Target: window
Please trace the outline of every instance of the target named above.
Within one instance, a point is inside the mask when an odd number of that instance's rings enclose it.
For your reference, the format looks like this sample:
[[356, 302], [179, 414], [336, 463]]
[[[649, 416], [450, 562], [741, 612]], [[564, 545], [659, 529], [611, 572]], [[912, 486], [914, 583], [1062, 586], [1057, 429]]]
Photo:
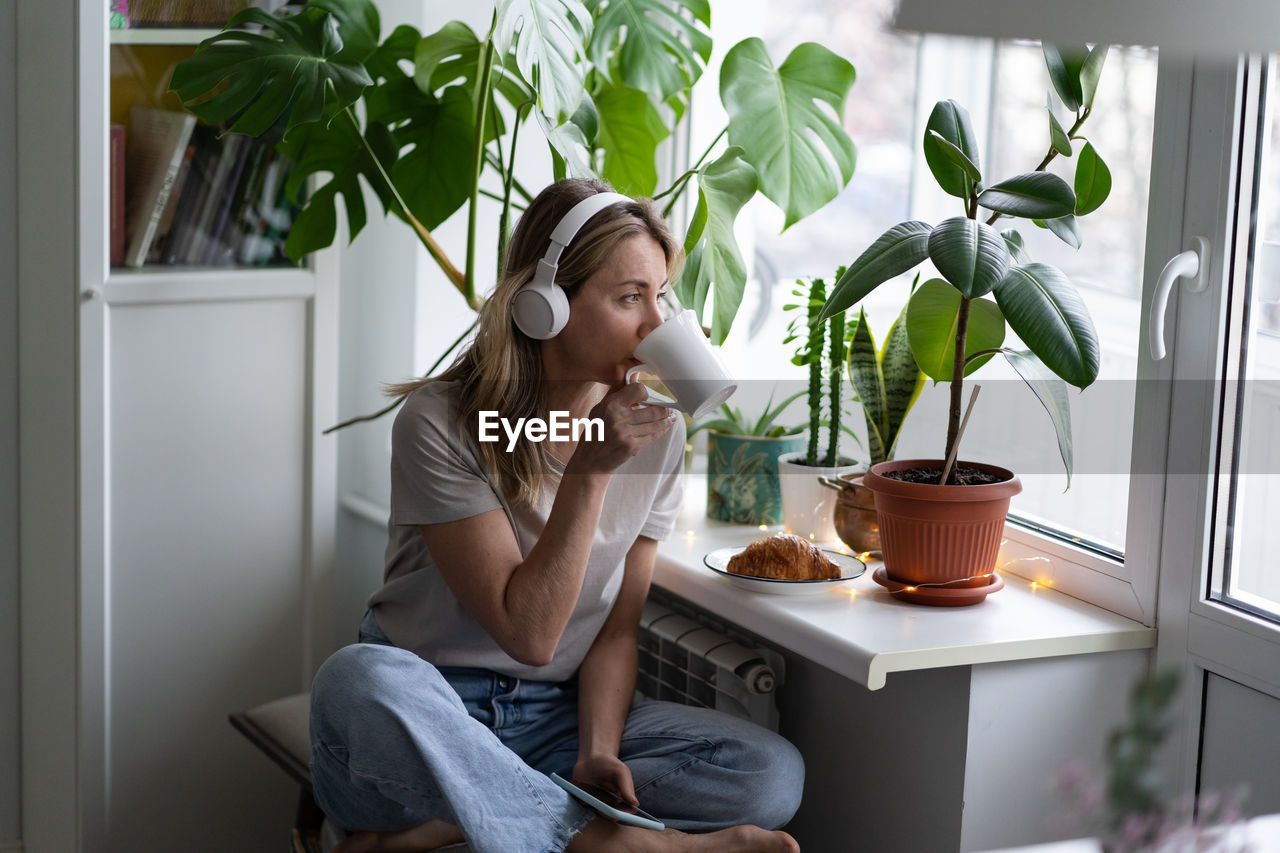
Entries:
[[1221, 402], [1225, 415], [1220, 454], [1215, 538], [1216, 578], [1214, 597], [1230, 605], [1280, 620], [1280, 573], [1274, 569], [1274, 556], [1280, 547], [1280, 530], [1274, 522], [1280, 515], [1280, 451], [1274, 439], [1280, 432], [1280, 307], [1280, 147], [1280, 130], [1277, 62], [1274, 58], [1250, 62], [1246, 104], [1252, 106], [1257, 128], [1251, 134], [1254, 165], [1250, 182], [1247, 173], [1241, 187], [1242, 200], [1252, 199], [1252, 213], [1239, 235], [1230, 290]]
[[[961, 213], [957, 201], [938, 191], [921, 155], [922, 128], [936, 100], [953, 97], [969, 110], [983, 144], [984, 171], [997, 179], [1034, 169], [1048, 149], [1047, 98], [1051, 88], [1039, 44], [900, 34], [887, 29], [893, 0], [805, 0], [784, 6], [749, 1], [739, 15], [712, 17], [717, 45], [726, 50], [742, 36], [733, 29], [748, 20], [754, 31], [770, 33], [769, 50], [778, 62], [800, 41], [816, 40], [853, 62], [859, 75], [846, 110], [846, 125], [859, 149], [857, 168], [847, 190], [818, 213], [781, 234], [782, 213], [758, 199], [739, 218], [739, 238], [755, 260], [755, 277], [724, 351], [741, 376], [762, 381], [746, 384], [743, 402], [759, 384], [762, 400], [775, 380], [801, 381], [783, 344], [789, 317], [780, 310], [800, 277], [833, 275], [887, 228], [908, 217], [933, 222]], [[1070, 558], [1101, 561], [1105, 572], [1124, 574], [1141, 308], [1157, 62], [1155, 49], [1113, 47], [1108, 55], [1094, 113], [1082, 131], [1103, 156], [1113, 175], [1113, 193], [1101, 209], [1082, 221], [1083, 249], [1077, 252], [1046, 231], [1021, 220], [1016, 224], [1035, 258], [1059, 266], [1079, 288], [1097, 325], [1103, 352], [1101, 376], [1087, 391], [1072, 395], [1076, 464], [1069, 491], [1048, 417], [1023, 382], [998, 358], [971, 377], [984, 387], [962, 446], [963, 457], [1000, 462], [1017, 471], [1025, 486], [1012, 511], [1028, 528], [1059, 538]], [[947, 385], [928, 388], [902, 430], [897, 458], [942, 456]], [[863, 303], [879, 341], [903, 305], [911, 281], [906, 276], [878, 287]], [[695, 104], [691, 149], [698, 152], [724, 125], [713, 104]], [[1072, 175], [1075, 164], [1068, 160], [1062, 173]]]

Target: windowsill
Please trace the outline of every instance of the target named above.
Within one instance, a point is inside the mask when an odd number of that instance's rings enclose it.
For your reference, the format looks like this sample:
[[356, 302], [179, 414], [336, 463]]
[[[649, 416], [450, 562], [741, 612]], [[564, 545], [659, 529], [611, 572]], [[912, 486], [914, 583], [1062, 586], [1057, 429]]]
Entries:
[[718, 522], [705, 517], [705, 477], [691, 474], [686, 480], [686, 501], [672, 537], [659, 544], [654, 583], [702, 608], [759, 635], [763, 639], [817, 663], [872, 690], [883, 687], [890, 672], [1154, 647], [1156, 629], [1003, 571], [1005, 587], [977, 605], [962, 607], [930, 607], [899, 601], [872, 580], [873, 561], [863, 576], [811, 596], [782, 596], [754, 593], [733, 586], [702, 565], [703, 555], [717, 548], [745, 544], [765, 534], [756, 527]]

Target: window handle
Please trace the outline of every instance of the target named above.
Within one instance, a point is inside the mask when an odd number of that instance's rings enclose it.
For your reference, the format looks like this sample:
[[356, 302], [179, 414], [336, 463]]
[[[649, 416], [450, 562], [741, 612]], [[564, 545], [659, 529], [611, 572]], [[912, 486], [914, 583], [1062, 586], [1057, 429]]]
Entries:
[[1192, 248], [1182, 252], [1175, 256], [1166, 264], [1159, 277], [1151, 304], [1149, 329], [1151, 358], [1156, 361], [1162, 360], [1166, 354], [1164, 339], [1164, 323], [1170, 293], [1176, 280], [1184, 276], [1191, 279], [1186, 286], [1187, 292], [1201, 292], [1207, 285], [1207, 276], [1209, 244], [1206, 238], [1198, 236], [1192, 238]]

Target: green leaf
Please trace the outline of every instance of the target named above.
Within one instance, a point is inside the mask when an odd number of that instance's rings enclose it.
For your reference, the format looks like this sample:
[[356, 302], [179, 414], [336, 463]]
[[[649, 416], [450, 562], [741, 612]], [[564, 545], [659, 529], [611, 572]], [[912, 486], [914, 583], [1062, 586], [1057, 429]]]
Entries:
[[1092, 108], [1098, 84], [1109, 47], [1103, 43], [1094, 46], [1089, 52], [1081, 66], [1080, 73], [1080, 79], [1082, 94], [1082, 106], [1086, 108]]
[[339, 55], [345, 61], [365, 63], [379, 46], [380, 24], [378, 9], [371, 0], [309, 0], [309, 6], [327, 11], [336, 19], [343, 44], [343, 48]]
[[887, 445], [884, 437], [888, 430], [884, 382], [875, 342], [864, 311], [860, 310], [849, 346], [846, 361], [849, 377], [861, 403], [867, 425], [868, 439], [868, 450], [873, 463], [887, 459]]
[[988, 293], [1006, 275], [1012, 262], [1011, 257], [1003, 239], [990, 225], [964, 217], [955, 217], [944, 221], [934, 228], [928, 238], [928, 256], [945, 279], [963, 295], [972, 298]]
[[574, 113], [584, 93], [586, 43], [592, 33], [591, 15], [580, 0], [498, 0], [493, 40], [502, 56], [514, 51], [517, 66], [524, 79], [535, 85], [539, 110], [549, 118], [551, 127], [559, 127]]
[[823, 320], [847, 309], [860, 301], [882, 283], [916, 266], [928, 257], [928, 241], [932, 228], [928, 223], [913, 220], [896, 225], [883, 234], [850, 265], [837, 281], [819, 319]]
[[1031, 352], [1006, 349], [1002, 351], [1008, 362], [1035, 394], [1049, 415], [1054, 426], [1060, 453], [1067, 475], [1067, 488], [1069, 488], [1073, 469], [1073, 451], [1070, 410], [1066, 384], [1059, 379]]
[[981, 171], [977, 139], [968, 112], [954, 100], [943, 100], [936, 104], [927, 121], [923, 147], [926, 161], [939, 186], [949, 195], [967, 199], [972, 186], [965, 169], [951, 158], [934, 139], [934, 134], [954, 146], [974, 168], [975, 173]]
[[1085, 51], [1069, 52], [1064, 55], [1055, 45], [1044, 43], [1042, 47], [1051, 82], [1060, 99], [1067, 108], [1073, 112], [1078, 112], [1083, 104], [1083, 94], [1081, 86], [1080, 71], [1086, 56]]
[[706, 208], [705, 225], [677, 286], [681, 301], [688, 305], [685, 295], [692, 295], [700, 306], [705, 303], [705, 293], [714, 292], [714, 314], [711, 326], [711, 340], [717, 345], [723, 342], [740, 305], [746, 280], [746, 268], [734, 234], [734, 222], [743, 205], [755, 195], [758, 185], [755, 170], [743, 159], [741, 149], [731, 145], [718, 159], [698, 171], [699, 205]]
[[[711, 53], [710, 6], [708, 0], [586, 0], [594, 18], [594, 29], [587, 49], [592, 64], [616, 84], [644, 91], [654, 102], [660, 102], [693, 86], [701, 76]], [[618, 74], [612, 73], [615, 64]]]
[[[301, 125], [330, 118], [337, 113], [327, 105], [343, 109], [355, 102], [373, 81], [361, 64], [340, 58], [343, 46], [336, 17], [313, 7], [281, 19], [253, 6], [237, 13], [226, 26], [260, 25], [264, 31], [225, 30], [203, 41], [192, 56], [177, 64], [169, 85], [193, 113], [211, 125], [236, 118], [228, 130], [259, 137], [287, 113], [284, 125], [286, 137]], [[198, 104], [191, 101], [216, 89], [216, 93]]]
[[615, 86], [605, 82], [593, 98], [599, 116], [599, 133], [596, 144], [605, 151], [601, 175], [620, 192], [632, 196], [649, 196], [653, 194], [657, 181], [656, 150], [659, 143], [669, 135], [666, 124], [645, 93], [637, 89]]
[[564, 168], [564, 174], [557, 175], [557, 179], [566, 175], [573, 177], [595, 177], [595, 173], [591, 160], [591, 150], [582, 127], [571, 120], [553, 127], [547, 116], [540, 110], [534, 110], [534, 115], [552, 151], [553, 158], [559, 158]]
[[1045, 227], [1074, 249], [1079, 249], [1082, 244], [1082, 237], [1076, 216], [1066, 216], [1060, 218], [1045, 220]]
[[842, 125], [846, 99], [855, 79], [854, 66], [821, 45], [806, 42], [796, 47], [776, 70], [761, 39], [749, 37], [731, 48], [721, 67], [720, 97], [729, 115], [728, 142], [744, 149], [744, 158], [759, 174], [759, 190], [785, 212], [784, 230], [833, 199], [853, 176], [857, 150]]
[[1084, 303], [1065, 275], [1055, 268], [1042, 262], [1014, 267], [995, 289], [996, 299], [1010, 326], [1032, 352], [1036, 354], [1055, 375], [1082, 389], [1095, 381], [1099, 367], [1099, 347], [1095, 328]]
[[907, 325], [908, 303], [904, 305], [899, 315], [891, 326], [879, 356], [884, 385], [887, 429], [885, 435], [885, 459], [893, 459], [899, 433], [907, 415], [922, 392], [925, 384], [925, 376], [912, 354]]
[[1005, 229], [1001, 234], [1015, 264], [1023, 264], [1030, 263], [1031, 259], [1026, 250], [1024, 241], [1019, 232], [1014, 229]]
[[[310, 123], [296, 127], [295, 132], [277, 145], [278, 151], [294, 163], [284, 189], [296, 201], [309, 176], [330, 173], [330, 180], [309, 195], [303, 208], [291, 226], [285, 250], [293, 260], [298, 261], [306, 254], [332, 244], [336, 231], [336, 195], [342, 194], [346, 209], [349, 234], [353, 240], [367, 220], [360, 177], [364, 177], [382, 201], [384, 209], [392, 209], [393, 200], [358, 132], [348, 118], [344, 117], [325, 128], [321, 123]], [[386, 169], [391, 167], [397, 148], [391, 136], [381, 124], [368, 124], [364, 131]]]
[[396, 137], [402, 148], [412, 146], [395, 164], [391, 172], [392, 179], [409, 208], [428, 230], [435, 229], [466, 203], [470, 196], [470, 171], [458, 165], [470, 162], [475, 136], [475, 111], [471, 99], [463, 89], [455, 86], [447, 88], [440, 102], [425, 101], [410, 120], [396, 131]]
[[1087, 142], [1081, 150], [1074, 179], [1076, 202], [1075, 212], [1077, 216], [1087, 215], [1100, 207], [1109, 195], [1112, 187], [1112, 178], [1108, 167], [1098, 154], [1091, 143]]
[[1028, 218], [1051, 219], [1075, 213], [1076, 198], [1072, 188], [1061, 178], [1049, 172], [1030, 172], [1017, 175], [990, 187], [978, 196], [978, 204], [984, 208], [1006, 214]]
[[982, 179], [978, 169], [958, 147], [933, 130], [928, 130], [925, 142], [926, 147], [932, 147], [961, 169], [970, 183], [975, 184], [980, 183]]
[[[961, 294], [941, 279], [932, 279], [923, 283], [912, 296], [907, 307], [906, 325], [913, 357], [922, 371], [936, 382], [953, 380], [955, 349]], [[978, 351], [1001, 348], [1005, 334], [1005, 320], [996, 304], [985, 299], [972, 299], [970, 303], [970, 312], [966, 331], [965, 352], [966, 359]], [[966, 364], [964, 375], [969, 375], [991, 359], [989, 354]]]
[[1051, 145], [1053, 149], [1063, 156], [1070, 157], [1073, 153], [1070, 139], [1050, 107], [1047, 110], [1049, 120]]
[[[771, 407], [772, 401], [772, 392], [757, 422], [749, 429], [749, 434], [755, 436], [762, 436], [768, 434], [776, 418], [795, 401], [806, 394], [807, 390], [801, 390], [791, 395], [776, 405]], [[775, 428], [779, 434], [784, 434], [796, 428], [780, 427]]]

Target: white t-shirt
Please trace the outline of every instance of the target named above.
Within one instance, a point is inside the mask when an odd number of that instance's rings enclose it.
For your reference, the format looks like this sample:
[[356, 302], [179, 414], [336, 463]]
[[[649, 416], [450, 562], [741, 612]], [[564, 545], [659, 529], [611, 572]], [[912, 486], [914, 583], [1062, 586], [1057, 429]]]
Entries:
[[[625, 556], [639, 536], [662, 540], [670, 534], [683, 496], [682, 466], [686, 432], [680, 422], [617, 470], [608, 487], [579, 599], [550, 664], [539, 668], [523, 664], [509, 657], [457, 600], [437, 568], [418, 530], [418, 525], [454, 521], [501, 508], [506, 514], [523, 556], [527, 556], [545, 526], [564, 465], [550, 456], [553, 475], [536, 506], [512, 504], [500, 493], [485, 471], [475, 435], [462, 423], [455, 384], [437, 381], [424, 385], [411, 394], [399, 410], [392, 430], [391, 507], [383, 586], [369, 599], [379, 626], [396, 646], [410, 650], [437, 666], [479, 667], [520, 678], [562, 682], [574, 675], [612, 608], [622, 582]], [[505, 433], [498, 448], [506, 447]]]

